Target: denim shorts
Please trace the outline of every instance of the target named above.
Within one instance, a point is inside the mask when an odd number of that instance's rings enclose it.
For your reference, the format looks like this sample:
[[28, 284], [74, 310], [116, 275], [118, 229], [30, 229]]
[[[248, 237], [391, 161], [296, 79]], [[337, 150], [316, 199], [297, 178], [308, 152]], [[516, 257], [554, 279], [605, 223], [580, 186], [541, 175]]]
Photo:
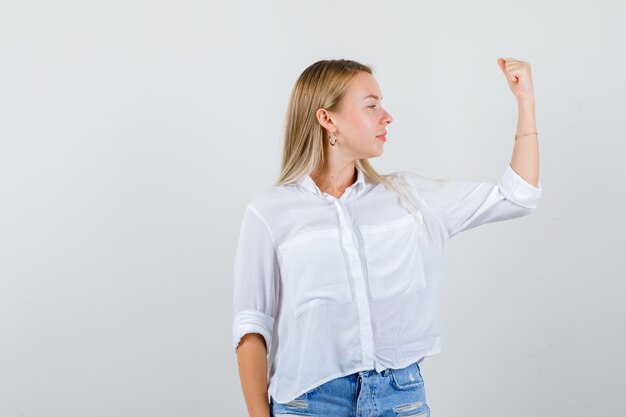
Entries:
[[386, 369], [379, 373], [375, 370], [361, 371], [328, 381], [302, 394], [288, 403], [276, 403], [270, 395], [270, 417], [304, 416], [327, 417], [429, 417], [430, 409], [426, 403], [424, 384], [418, 361], [400, 369]]

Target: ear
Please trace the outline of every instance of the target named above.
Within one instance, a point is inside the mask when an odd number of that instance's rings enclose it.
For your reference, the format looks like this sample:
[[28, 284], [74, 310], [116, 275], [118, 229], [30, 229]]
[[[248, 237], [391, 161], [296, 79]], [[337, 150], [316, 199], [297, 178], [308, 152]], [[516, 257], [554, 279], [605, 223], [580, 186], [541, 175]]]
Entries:
[[336, 131], [336, 128], [329, 112], [325, 108], [321, 108], [316, 111], [316, 115], [317, 119], [320, 124], [328, 133], [332, 133]]

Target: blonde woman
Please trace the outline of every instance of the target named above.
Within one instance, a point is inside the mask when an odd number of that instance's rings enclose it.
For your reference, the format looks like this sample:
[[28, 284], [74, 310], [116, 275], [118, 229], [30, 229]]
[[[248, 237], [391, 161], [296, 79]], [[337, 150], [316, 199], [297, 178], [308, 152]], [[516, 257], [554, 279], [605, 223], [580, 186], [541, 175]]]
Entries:
[[446, 241], [461, 232], [483, 224], [529, 215], [537, 206], [543, 189], [538, 181], [538, 149], [530, 66], [521, 60], [499, 58], [498, 62], [519, 105], [519, 118], [512, 157], [498, 183], [429, 178], [405, 171], [382, 175], [373, 168], [368, 159], [382, 155], [392, 117], [383, 107], [381, 91], [369, 66], [350, 60], [325, 60], [314, 63], [301, 74], [293, 87], [287, 112], [281, 173], [276, 183], [259, 193], [247, 205], [240, 228], [234, 268], [233, 348], [236, 353], [244, 397], [250, 417], [302, 415], [309, 416], [429, 416], [420, 361], [441, 351], [442, 316], [441, 301], [442, 275]]

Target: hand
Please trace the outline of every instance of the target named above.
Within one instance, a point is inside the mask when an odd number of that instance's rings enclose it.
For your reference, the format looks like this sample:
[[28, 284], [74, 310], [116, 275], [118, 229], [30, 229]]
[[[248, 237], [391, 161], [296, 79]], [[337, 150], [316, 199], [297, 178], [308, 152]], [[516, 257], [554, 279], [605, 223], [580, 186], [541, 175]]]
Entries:
[[497, 62], [504, 75], [507, 82], [511, 90], [518, 102], [523, 101], [530, 101], [534, 100], [534, 94], [531, 73], [531, 67], [529, 63], [524, 61], [518, 60], [514, 58], [507, 58], [506, 60], [502, 58], [498, 58]]

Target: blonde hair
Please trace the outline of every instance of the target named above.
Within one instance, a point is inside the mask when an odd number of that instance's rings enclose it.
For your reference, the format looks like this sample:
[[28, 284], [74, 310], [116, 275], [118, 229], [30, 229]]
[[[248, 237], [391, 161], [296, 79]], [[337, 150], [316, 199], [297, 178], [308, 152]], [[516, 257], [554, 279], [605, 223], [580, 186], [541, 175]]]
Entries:
[[[361, 71], [373, 74], [371, 67], [352, 60], [341, 59], [339, 60], [321, 60], [311, 65], [302, 72], [292, 89], [285, 121], [283, 154], [280, 174], [274, 185], [278, 186], [292, 184], [304, 175], [309, 175], [324, 164], [326, 158], [324, 142], [326, 137], [324, 129], [317, 120], [316, 111], [321, 107], [333, 112], [339, 110], [349, 82]], [[420, 229], [420, 239], [424, 234], [424, 220], [421, 212], [411, 200], [411, 190], [399, 173], [379, 174], [370, 163], [368, 159], [360, 159], [355, 162], [357, 166], [370, 181], [376, 184], [381, 183], [388, 189], [395, 193], [404, 207], [413, 215]]]

